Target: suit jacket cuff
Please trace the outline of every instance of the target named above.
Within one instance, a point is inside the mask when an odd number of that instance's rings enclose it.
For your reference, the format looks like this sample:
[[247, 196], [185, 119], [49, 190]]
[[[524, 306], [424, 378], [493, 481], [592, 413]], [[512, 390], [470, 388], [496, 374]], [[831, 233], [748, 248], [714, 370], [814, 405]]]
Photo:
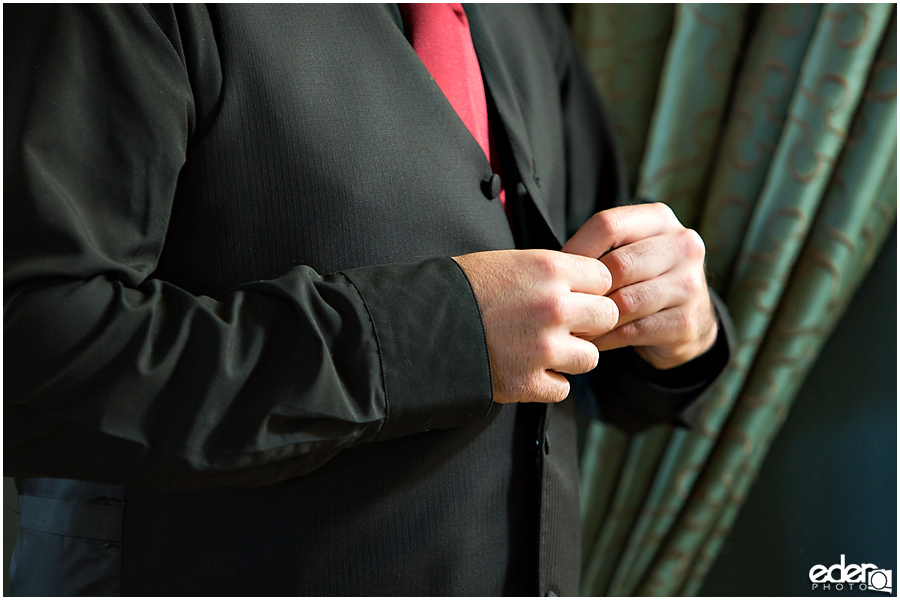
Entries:
[[343, 272], [360, 293], [370, 316], [380, 355], [386, 402], [386, 418], [377, 439], [389, 439], [436, 429], [453, 428], [484, 417], [492, 405], [492, 382], [487, 344], [480, 312], [472, 288], [461, 268], [450, 258], [438, 258], [411, 265], [395, 265], [359, 268]]

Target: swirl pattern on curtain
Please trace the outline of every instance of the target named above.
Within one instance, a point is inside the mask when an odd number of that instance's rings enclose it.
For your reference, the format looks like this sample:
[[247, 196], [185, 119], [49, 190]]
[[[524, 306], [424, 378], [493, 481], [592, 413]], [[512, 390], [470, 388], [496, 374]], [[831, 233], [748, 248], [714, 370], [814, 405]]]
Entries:
[[588, 425], [582, 452], [583, 593], [587, 595], [696, 595], [802, 382], [896, 222], [896, 4], [756, 5], [576, 5], [573, 9], [573, 30], [619, 134], [635, 194], [668, 203], [685, 225], [698, 229], [707, 244], [709, 284], [726, 300], [734, 320], [739, 344], [695, 432], [658, 426], [633, 437], [598, 422]]

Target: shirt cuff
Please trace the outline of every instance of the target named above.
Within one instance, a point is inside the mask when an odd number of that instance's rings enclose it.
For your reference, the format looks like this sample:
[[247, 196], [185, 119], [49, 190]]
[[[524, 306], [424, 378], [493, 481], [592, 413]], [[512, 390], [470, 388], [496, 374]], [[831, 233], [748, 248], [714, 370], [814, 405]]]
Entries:
[[394, 265], [358, 268], [343, 272], [359, 292], [370, 316], [379, 350], [386, 402], [386, 418], [377, 439], [390, 439], [436, 429], [450, 429], [485, 417], [491, 408], [493, 391], [487, 343], [480, 311], [469, 281], [457, 263], [448, 257], [428, 260], [415, 265]]

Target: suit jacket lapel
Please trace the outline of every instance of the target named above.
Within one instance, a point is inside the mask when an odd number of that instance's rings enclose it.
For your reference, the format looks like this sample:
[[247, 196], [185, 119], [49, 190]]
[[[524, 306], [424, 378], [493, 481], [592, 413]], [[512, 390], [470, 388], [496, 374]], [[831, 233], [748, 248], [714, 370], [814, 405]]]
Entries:
[[504, 66], [489, 26], [485, 23], [479, 4], [463, 4], [469, 22], [473, 43], [481, 68], [486, 91], [492, 98], [507, 134], [519, 174], [535, 207], [549, 231], [561, 247], [566, 240], [553, 226], [544, 200], [534, 177], [532, 146], [526, 130], [523, 117], [515, 96], [508, 72]]
[[402, 20], [402, 16], [400, 12], [399, 7], [397, 3], [387, 3], [383, 5], [383, 6], [397, 26], [400, 30], [405, 36], [404, 28]]

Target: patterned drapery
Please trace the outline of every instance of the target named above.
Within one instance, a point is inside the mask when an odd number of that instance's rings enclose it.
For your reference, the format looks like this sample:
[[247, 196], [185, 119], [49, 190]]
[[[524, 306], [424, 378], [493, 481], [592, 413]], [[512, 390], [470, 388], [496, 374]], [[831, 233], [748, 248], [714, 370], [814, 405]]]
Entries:
[[618, 132], [635, 194], [669, 203], [684, 224], [696, 228], [707, 242], [709, 283], [726, 300], [735, 323], [739, 345], [695, 431], [658, 427], [633, 436], [596, 422], [587, 426], [582, 453], [583, 593], [587, 595], [696, 595], [802, 382], [896, 221], [897, 168], [896, 71], [896, 4], [746, 5], [578, 4], [572, 11], [572, 28]]

